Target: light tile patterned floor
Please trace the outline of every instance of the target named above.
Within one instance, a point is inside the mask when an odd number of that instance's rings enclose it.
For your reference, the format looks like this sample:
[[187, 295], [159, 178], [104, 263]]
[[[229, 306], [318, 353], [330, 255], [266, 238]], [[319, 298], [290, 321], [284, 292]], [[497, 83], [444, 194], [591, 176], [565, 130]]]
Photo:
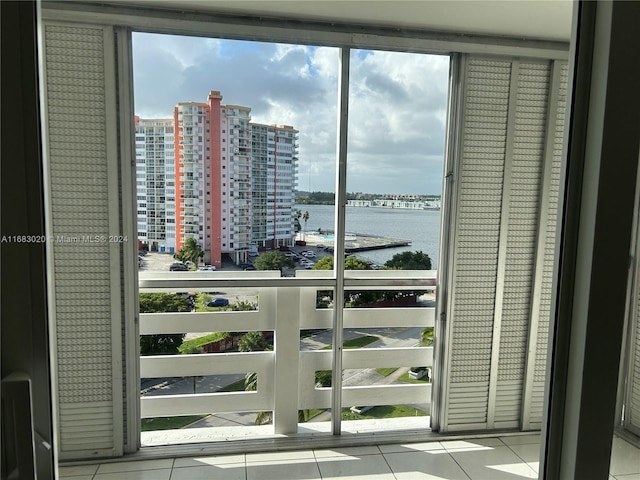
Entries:
[[[365, 480], [520, 480], [528, 478], [537, 478], [539, 445], [539, 435], [523, 435], [470, 440], [459, 440], [328, 449], [242, 454], [218, 456], [133, 461], [60, 467], [60, 477], [71, 480], [285, 480], [342, 479]], [[613, 444], [610, 480], [640, 480], [640, 449], [617, 437]]]

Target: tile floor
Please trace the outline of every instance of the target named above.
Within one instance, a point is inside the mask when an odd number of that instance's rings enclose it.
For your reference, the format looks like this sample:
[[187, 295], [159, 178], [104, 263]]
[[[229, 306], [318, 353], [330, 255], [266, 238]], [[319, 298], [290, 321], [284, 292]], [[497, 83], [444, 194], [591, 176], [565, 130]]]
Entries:
[[[456, 440], [422, 443], [396, 444], [328, 449], [239, 454], [203, 457], [158, 459], [60, 467], [60, 477], [69, 480], [300, 480], [325, 479], [380, 480], [416, 480], [420, 479], [443, 480], [519, 480], [537, 477], [539, 444], [539, 435], [521, 435], [469, 440]], [[617, 437], [613, 445], [610, 480], [640, 480], [640, 449]]]

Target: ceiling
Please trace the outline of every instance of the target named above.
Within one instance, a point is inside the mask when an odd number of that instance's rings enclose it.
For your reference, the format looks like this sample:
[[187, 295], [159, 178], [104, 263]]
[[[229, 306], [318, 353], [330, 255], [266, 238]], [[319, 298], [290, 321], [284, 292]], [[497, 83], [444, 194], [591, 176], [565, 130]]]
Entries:
[[521, 38], [566, 41], [570, 40], [573, 0], [358, 0], [140, 0], [134, 1], [126, 0], [122, 3], [177, 9], [283, 18], [329, 22], [424, 29], [448, 32], [497, 35]]

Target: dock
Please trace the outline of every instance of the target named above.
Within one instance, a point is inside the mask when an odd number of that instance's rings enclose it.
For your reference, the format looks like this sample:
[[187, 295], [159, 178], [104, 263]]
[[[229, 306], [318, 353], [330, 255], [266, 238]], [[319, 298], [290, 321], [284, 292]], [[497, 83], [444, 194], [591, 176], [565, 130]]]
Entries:
[[[411, 240], [391, 238], [355, 233], [350, 233], [345, 236], [345, 253], [351, 253], [382, 249], [386, 248], [403, 247], [411, 245]], [[331, 234], [321, 235], [315, 232], [311, 232], [298, 236], [298, 240], [303, 239], [311, 246], [321, 245], [333, 247], [334, 243]]]

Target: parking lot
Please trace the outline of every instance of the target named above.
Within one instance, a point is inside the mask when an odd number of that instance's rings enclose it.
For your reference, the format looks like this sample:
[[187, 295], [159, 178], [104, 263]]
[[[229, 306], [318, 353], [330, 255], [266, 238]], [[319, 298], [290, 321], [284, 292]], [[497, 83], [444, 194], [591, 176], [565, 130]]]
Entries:
[[166, 253], [150, 252], [143, 256], [142, 264], [139, 269], [139, 271], [154, 272], [168, 272], [169, 268], [172, 263], [176, 262], [172, 254]]
[[[333, 256], [333, 253], [324, 249], [313, 246], [292, 246], [290, 249], [292, 259], [297, 259], [294, 270], [285, 268], [283, 272], [284, 276], [293, 276], [295, 270], [300, 270], [309, 269], [324, 257]], [[143, 258], [139, 271], [144, 272], [169, 272], [169, 268], [171, 264], [176, 262], [171, 253], [148, 252]], [[223, 266], [218, 270], [225, 271], [236, 271], [243, 270], [241, 266], [233, 264], [226, 256], [223, 260]], [[250, 257], [250, 263], [254, 263], [258, 256]], [[301, 255], [305, 252], [312, 252], [306, 256]], [[305, 261], [308, 266], [304, 266]]]
[[[149, 252], [144, 256], [142, 258], [142, 265], [139, 267], [139, 271], [152, 272], [168, 272], [171, 264], [177, 262], [173, 257], [173, 255], [168, 253]], [[226, 271], [235, 271], [242, 270], [241, 267], [234, 264], [227, 258], [223, 258], [223, 266], [219, 270]], [[201, 263], [199, 267], [203, 266]]]

